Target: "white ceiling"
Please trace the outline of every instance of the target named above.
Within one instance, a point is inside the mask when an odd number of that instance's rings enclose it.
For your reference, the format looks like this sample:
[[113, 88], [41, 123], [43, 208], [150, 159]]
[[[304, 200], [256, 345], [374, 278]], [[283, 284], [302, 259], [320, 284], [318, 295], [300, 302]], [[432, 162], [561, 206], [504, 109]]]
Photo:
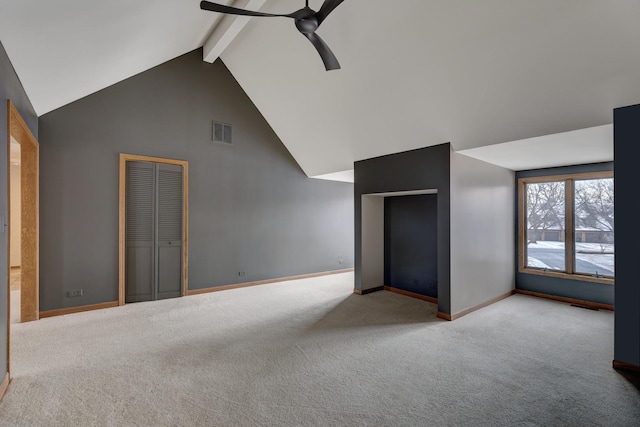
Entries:
[[[285, 18], [253, 18], [221, 54], [224, 62], [306, 173], [344, 180], [357, 160], [449, 142], [456, 151], [511, 168], [525, 169], [612, 159], [612, 109], [640, 102], [640, 7], [637, 0], [402, 0], [345, 0], [317, 30], [340, 60], [343, 69], [326, 72], [313, 46], [296, 29], [292, 20]], [[199, 0], [111, 0], [107, 2], [60, 0], [54, 2], [0, 0], [0, 38], [35, 108], [40, 115], [203, 45], [221, 17], [214, 13], [199, 10]], [[304, 0], [266, 0], [262, 12], [290, 12], [303, 6]], [[323, 0], [311, 0], [310, 5], [317, 11]]]
[[[613, 145], [613, 125], [611, 124], [530, 138], [521, 140], [489, 145], [457, 151], [457, 153], [471, 157], [505, 168], [516, 171], [605, 162], [614, 160]], [[313, 178], [336, 181], [349, 182], [354, 182], [354, 169], [313, 176]]]
[[594, 127], [504, 143], [491, 145], [458, 151], [458, 153], [472, 157], [515, 171], [553, 167], [586, 164], [607, 161], [613, 161], [613, 125], [604, 125]]
[[[103, 1], [69, 0], [44, 1], [34, 0], [0, 0], [0, 38], [25, 89], [36, 111], [39, 116], [155, 66], [201, 46], [220, 16], [200, 10], [198, 0], [111, 0]], [[228, 4], [229, 0], [223, 0], [219, 3]]]

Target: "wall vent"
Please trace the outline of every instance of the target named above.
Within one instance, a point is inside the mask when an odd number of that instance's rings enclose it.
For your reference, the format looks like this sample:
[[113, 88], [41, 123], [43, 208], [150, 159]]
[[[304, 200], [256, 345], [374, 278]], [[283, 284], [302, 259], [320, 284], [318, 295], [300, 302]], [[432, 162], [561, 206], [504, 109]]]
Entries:
[[228, 144], [232, 144], [232, 126], [229, 124], [213, 121], [212, 130], [212, 140], [215, 142], [225, 143]]

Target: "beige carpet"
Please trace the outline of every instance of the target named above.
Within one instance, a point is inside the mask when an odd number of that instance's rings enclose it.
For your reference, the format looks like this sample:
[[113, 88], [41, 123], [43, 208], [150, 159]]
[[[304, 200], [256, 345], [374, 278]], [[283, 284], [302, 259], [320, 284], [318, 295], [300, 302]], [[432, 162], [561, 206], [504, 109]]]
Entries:
[[293, 281], [56, 317], [12, 326], [12, 383], [0, 406], [0, 426], [637, 426], [640, 419], [640, 392], [637, 384], [611, 368], [613, 341], [613, 313], [605, 311], [592, 311], [519, 294], [449, 323], [435, 318], [435, 305], [384, 291], [360, 297], [352, 294], [353, 273]]

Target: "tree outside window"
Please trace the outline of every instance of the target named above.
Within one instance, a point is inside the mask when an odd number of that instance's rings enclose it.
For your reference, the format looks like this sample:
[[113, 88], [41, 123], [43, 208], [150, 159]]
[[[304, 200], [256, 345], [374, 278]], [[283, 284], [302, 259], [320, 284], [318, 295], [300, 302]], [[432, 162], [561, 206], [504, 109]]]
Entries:
[[520, 209], [525, 212], [520, 221], [521, 249], [524, 256], [520, 257], [520, 270], [530, 269], [534, 272], [568, 275], [577, 274], [592, 278], [603, 278], [612, 280], [614, 273], [614, 185], [612, 172], [555, 176], [540, 178], [521, 178], [520, 192], [522, 192]]

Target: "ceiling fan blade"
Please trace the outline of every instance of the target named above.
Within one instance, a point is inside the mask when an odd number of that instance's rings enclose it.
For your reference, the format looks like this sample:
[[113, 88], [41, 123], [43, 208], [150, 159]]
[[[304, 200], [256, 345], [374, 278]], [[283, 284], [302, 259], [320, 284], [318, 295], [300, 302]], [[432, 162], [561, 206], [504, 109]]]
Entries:
[[313, 32], [314, 33], [301, 33], [310, 40], [318, 52], [325, 66], [326, 71], [328, 71], [341, 68], [339, 63], [337, 59], [328, 46], [317, 34]]
[[341, 4], [345, 0], [325, 0], [320, 9], [316, 15], [318, 22], [319, 26], [324, 20], [335, 8]]
[[241, 15], [245, 16], [268, 17], [294, 17], [289, 14], [272, 14], [248, 10], [233, 7], [214, 3], [206, 1], [200, 1], [200, 9], [205, 10], [228, 14]]

